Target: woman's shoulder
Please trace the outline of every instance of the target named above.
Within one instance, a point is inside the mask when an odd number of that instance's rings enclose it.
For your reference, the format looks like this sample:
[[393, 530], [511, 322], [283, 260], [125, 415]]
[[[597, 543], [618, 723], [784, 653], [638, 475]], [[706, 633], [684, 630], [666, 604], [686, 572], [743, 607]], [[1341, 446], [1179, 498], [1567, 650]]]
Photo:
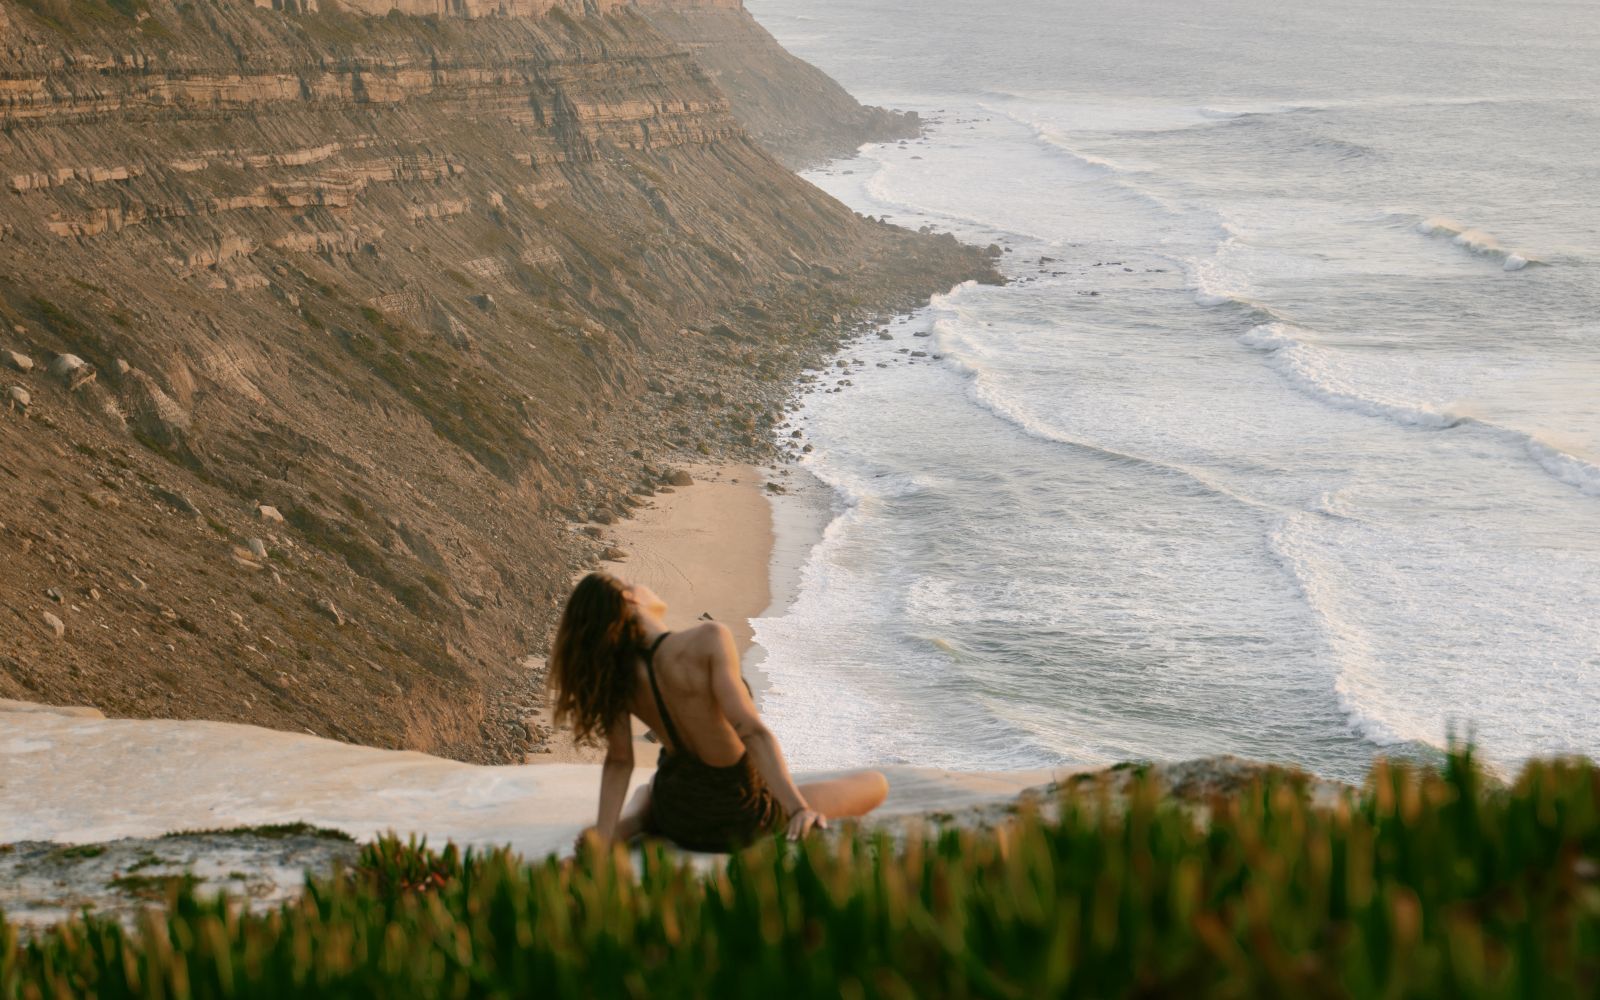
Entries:
[[676, 635], [685, 646], [700, 649], [719, 648], [731, 635], [731, 630], [722, 623], [708, 620], [686, 629], [680, 630]]
[[709, 657], [726, 648], [725, 644], [731, 640], [731, 632], [722, 622], [704, 621], [693, 626], [673, 632], [665, 645], [665, 652], [674, 656]]

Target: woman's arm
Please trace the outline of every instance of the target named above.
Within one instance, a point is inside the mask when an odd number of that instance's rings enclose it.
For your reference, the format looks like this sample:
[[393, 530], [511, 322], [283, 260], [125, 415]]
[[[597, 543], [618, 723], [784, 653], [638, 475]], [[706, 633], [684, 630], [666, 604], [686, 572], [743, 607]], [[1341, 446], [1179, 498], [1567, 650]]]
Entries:
[[626, 797], [634, 765], [634, 758], [631, 719], [626, 712], [607, 729], [607, 754], [603, 766], [596, 832], [602, 842], [609, 843], [613, 838]]
[[826, 828], [826, 818], [812, 811], [792, 778], [778, 742], [760, 716], [740, 673], [738, 655], [731, 632], [718, 622], [705, 626], [710, 637], [708, 644], [711, 663], [713, 691], [719, 706], [750, 754], [759, 773], [773, 792], [789, 817], [789, 836], [797, 840], [809, 833], [813, 826]]

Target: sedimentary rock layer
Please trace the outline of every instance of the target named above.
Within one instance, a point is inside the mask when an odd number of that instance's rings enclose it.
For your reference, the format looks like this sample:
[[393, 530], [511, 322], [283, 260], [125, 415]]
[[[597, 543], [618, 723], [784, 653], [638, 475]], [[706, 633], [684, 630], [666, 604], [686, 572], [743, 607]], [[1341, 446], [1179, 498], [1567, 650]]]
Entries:
[[111, 714], [239, 721], [478, 759], [513, 759], [529, 737], [515, 717], [538, 697], [519, 659], [542, 648], [572, 572], [599, 554], [577, 523], [624, 514], [678, 455], [761, 455], [796, 370], [862, 314], [903, 305], [988, 268], [972, 250], [863, 220], [788, 173], [752, 141], [699, 65], [631, 9], [572, 2], [538, 17], [369, 17], [221, 2], [2, 0], [0, 21], [0, 392], [0, 697], [96, 705]]
[[638, 0], [639, 10], [660, 33], [686, 48], [727, 96], [733, 113], [754, 137], [786, 164], [798, 170], [850, 153], [864, 143], [916, 137], [922, 128], [917, 115], [863, 106], [828, 75], [790, 54], [735, 0]]

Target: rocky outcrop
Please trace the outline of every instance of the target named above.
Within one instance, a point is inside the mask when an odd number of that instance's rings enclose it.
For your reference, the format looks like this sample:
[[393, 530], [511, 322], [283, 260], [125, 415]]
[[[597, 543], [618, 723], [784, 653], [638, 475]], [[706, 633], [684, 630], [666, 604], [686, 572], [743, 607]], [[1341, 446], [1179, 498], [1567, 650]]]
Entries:
[[916, 114], [863, 106], [825, 73], [788, 53], [744, 8], [741, 0], [635, 0], [639, 9], [659, 32], [685, 47], [728, 97], [733, 114], [763, 146], [792, 168], [804, 169], [853, 152], [863, 143], [912, 138], [921, 133], [921, 122]]
[[[598, 559], [602, 546], [572, 526], [625, 514], [631, 489], [683, 458], [763, 456], [795, 373], [859, 321], [989, 270], [968, 248], [864, 220], [788, 173], [751, 139], [702, 67], [630, 7], [565, 0], [536, 18], [465, 4], [450, 11], [497, 17], [359, 16], [333, 5], [137, 0], [0, 0], [0, 232], [0, 348], [37, 359], [76, 358], [64, 376], [7, 365], [30, 419], [0, 419], [0, 632], [0, 697], [97, 705], [112, 714], [239, 721], [477, 759], [514, 760], [526, 736], [518, 722], [538, 682], [515, 665], [543, 647], [573, 571]], [[65, 633], [59, 640], [38, 626], [49, 590]]]

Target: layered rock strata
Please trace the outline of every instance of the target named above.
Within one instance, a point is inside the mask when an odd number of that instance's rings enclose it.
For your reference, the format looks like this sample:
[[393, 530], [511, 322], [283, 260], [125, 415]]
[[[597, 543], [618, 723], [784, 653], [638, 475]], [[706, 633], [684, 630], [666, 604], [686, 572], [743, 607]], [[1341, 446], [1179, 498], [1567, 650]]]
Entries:
[[0, 697], [96, 705], [111, 714], [238, 721], [481, 760], [516, 760], [530, 736], [515, 719], [539, 697], [518, 661], [543, 647], [572, 572], [600, 554], [579, 524], [623, 515], [658, 484], [675, 456], [763, 457], [795, 374], [859, 320], [991, 271], [969, 248], [863, 220], [788, 173], [751, 139], [700, 65], [631, 8], [591, 2], [533, 3], [494, 17], [364, 17], [323, 5], [75, 0], [2, 0], [0, 29], [0, 347], [37, 363], [0, 372], [27, 400], [0, 413]]
[[864, 143], [914, 138], [922, 131], [918, 115], [864, 106], [822, 71], [787, 52], [744, 8], [740, 0], [636, 0], [640, 11], [657, 30], [689, 51], [728, 98], [734, 114], [767, 149], [793, 169], [804, 169], [853, 152]]

